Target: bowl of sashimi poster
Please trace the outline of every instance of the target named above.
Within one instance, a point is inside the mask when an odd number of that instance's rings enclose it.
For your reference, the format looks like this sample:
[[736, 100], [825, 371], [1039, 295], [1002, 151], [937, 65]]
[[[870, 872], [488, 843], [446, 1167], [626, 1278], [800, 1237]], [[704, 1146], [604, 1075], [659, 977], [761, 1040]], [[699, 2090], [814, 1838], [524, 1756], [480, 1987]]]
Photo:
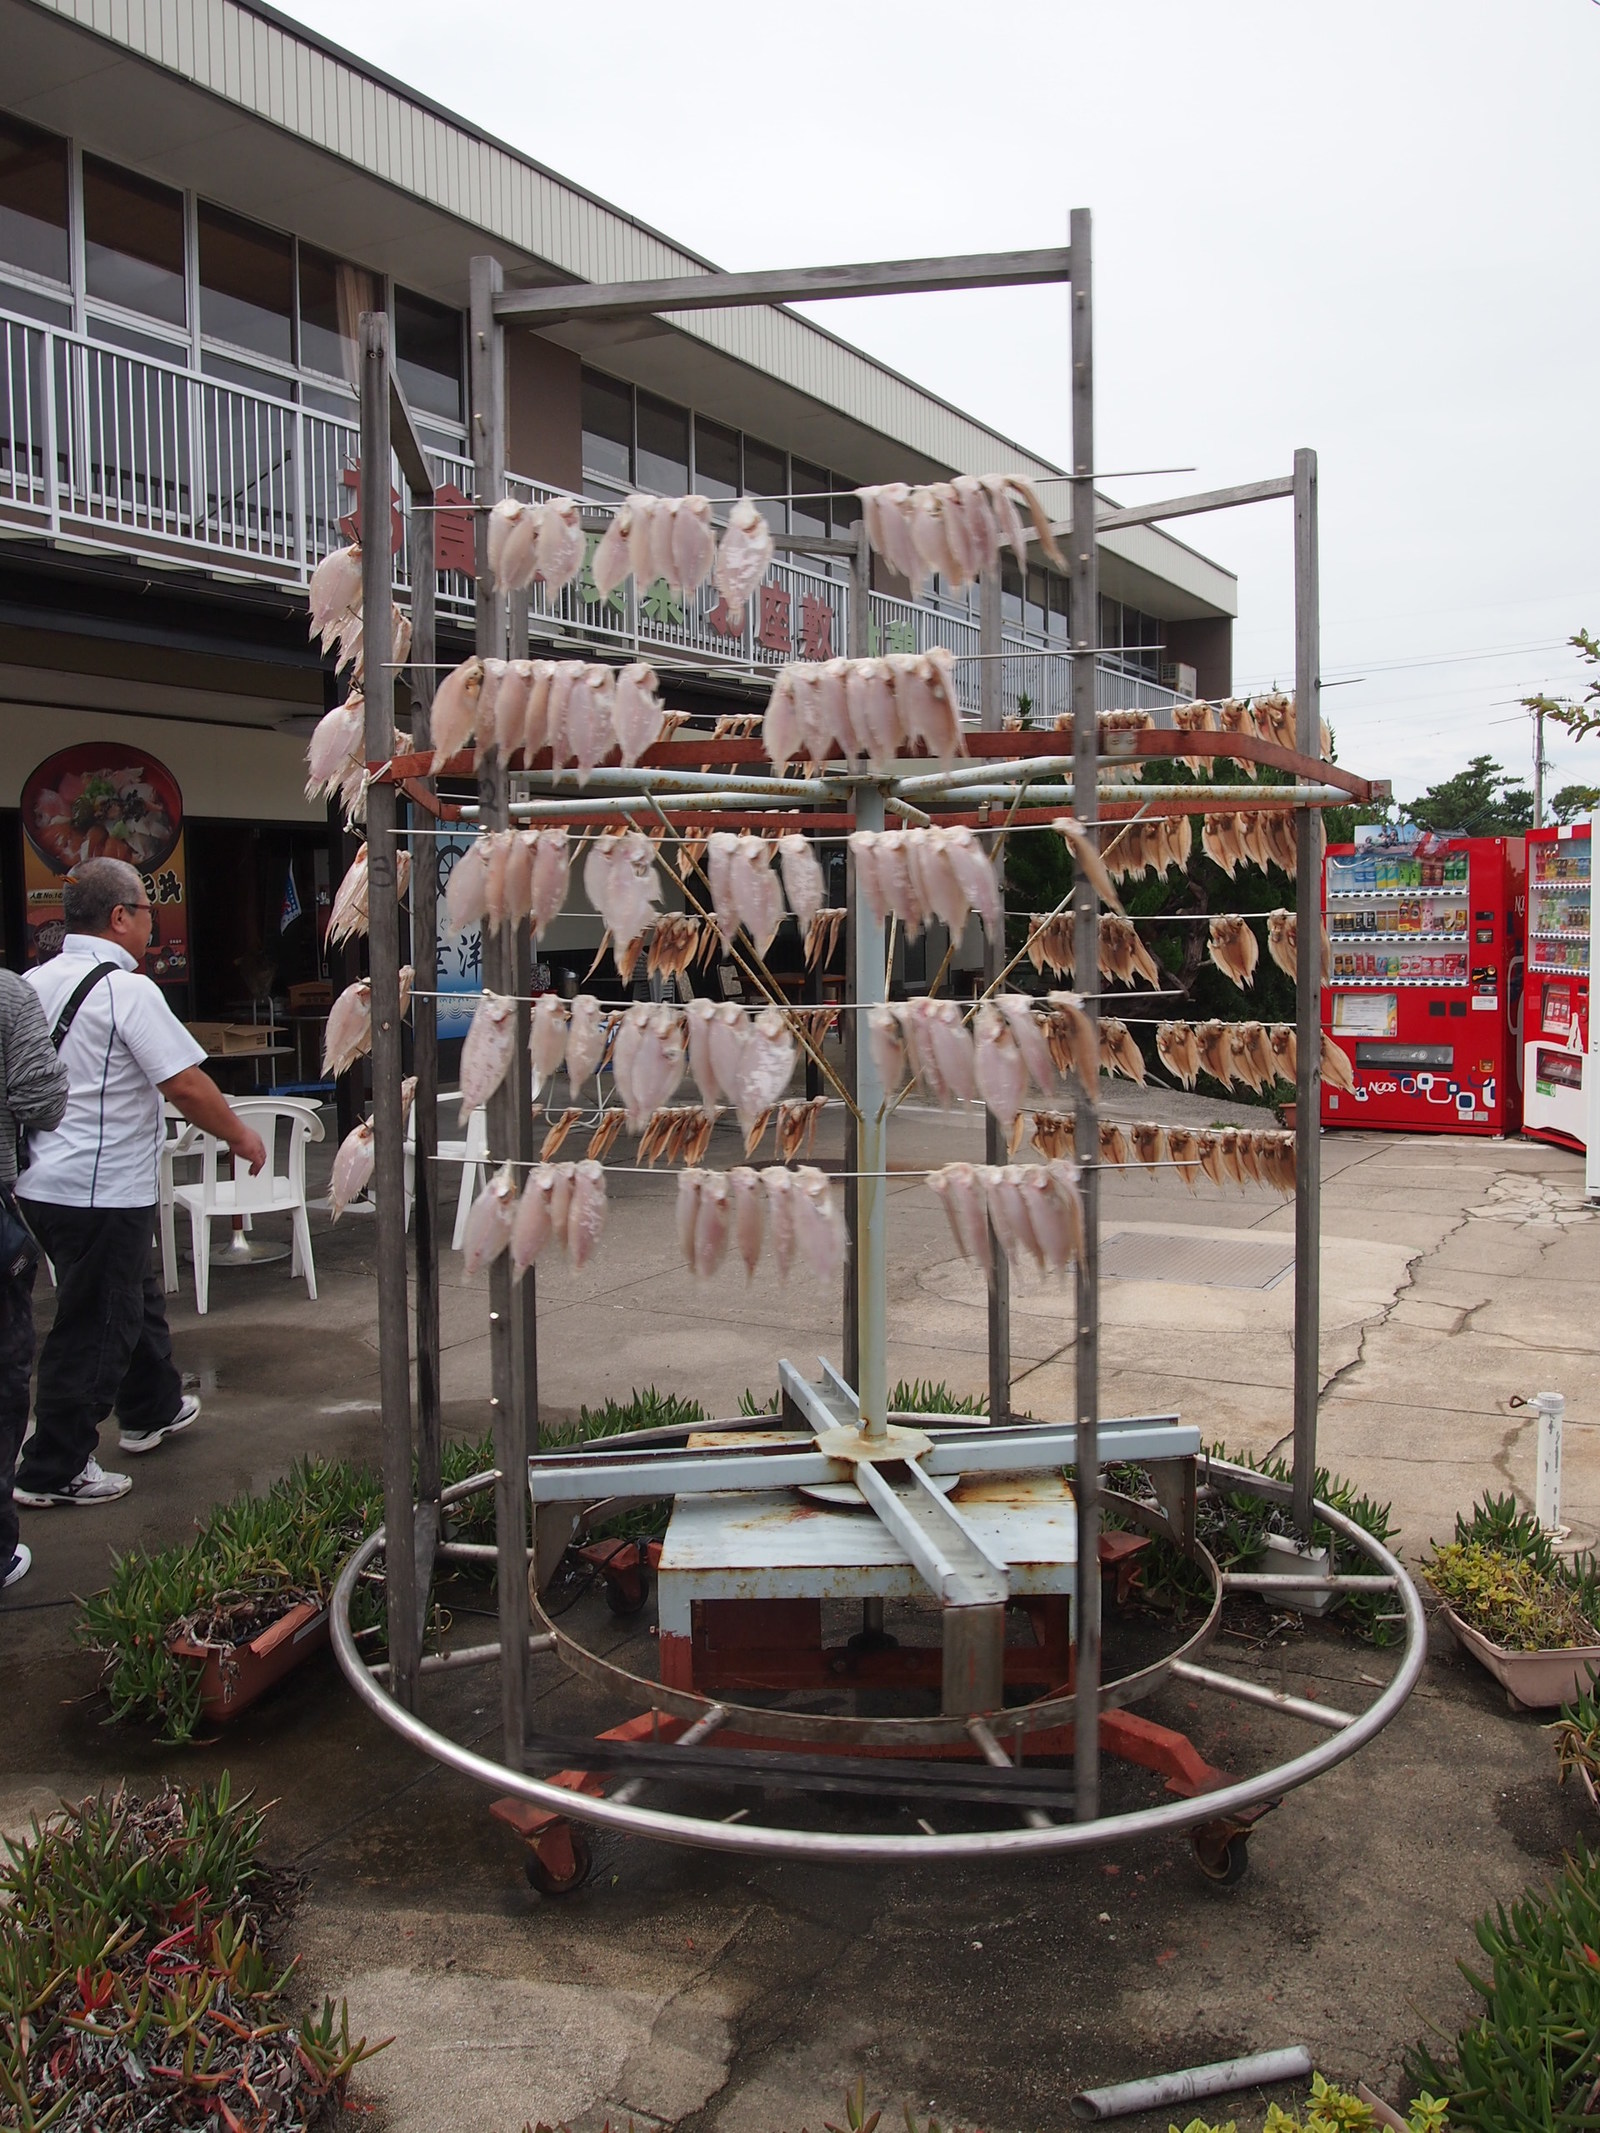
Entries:
[[89, 742], [63, 749], [39, 765], [23, 787], [20, 808], [24, 833], [35, 854], [54, 872], [61, 875], [94, 856], [125, 860], [145, 874], [160, 866], [171, 854], [182, 831], [182, 793], [172, 773], [146, 751], [114, 743]]

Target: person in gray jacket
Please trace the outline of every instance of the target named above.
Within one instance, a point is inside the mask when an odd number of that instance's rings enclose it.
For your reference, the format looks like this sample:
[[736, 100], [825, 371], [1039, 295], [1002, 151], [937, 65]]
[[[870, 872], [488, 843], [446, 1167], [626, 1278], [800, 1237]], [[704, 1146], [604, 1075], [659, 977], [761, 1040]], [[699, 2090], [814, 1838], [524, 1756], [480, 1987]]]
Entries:
[[[18, 1171], [19, 1130], [57, 1128], [68, 1106], [69, 1076], [52, 1043], [37, 993], [12, 971], [0, 967], [0, 1193], [15, 1212], [14, 1186]], [[13, 1491], [16, 1457], [27, 1424], [34, 1346], [32, 1296], [36, 1264], [17, 1271], [0, 1266], [0, 1587], [16, 1584], [31, 1568], [31, 1552], [21, 1543]]]

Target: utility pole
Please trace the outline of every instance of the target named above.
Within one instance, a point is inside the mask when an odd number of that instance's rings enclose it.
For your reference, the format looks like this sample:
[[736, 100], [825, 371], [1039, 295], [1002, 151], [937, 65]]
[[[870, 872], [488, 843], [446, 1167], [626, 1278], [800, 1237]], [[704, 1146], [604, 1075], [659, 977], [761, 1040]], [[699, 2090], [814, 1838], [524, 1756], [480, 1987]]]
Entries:
[[1546, 767], [1544, 755], [1544, 732], [1545, 710], [1542, 703], [1534, 705], [1535, 736], [1533, 781], [1534, 828], [1543, 828], [1543, 774]]

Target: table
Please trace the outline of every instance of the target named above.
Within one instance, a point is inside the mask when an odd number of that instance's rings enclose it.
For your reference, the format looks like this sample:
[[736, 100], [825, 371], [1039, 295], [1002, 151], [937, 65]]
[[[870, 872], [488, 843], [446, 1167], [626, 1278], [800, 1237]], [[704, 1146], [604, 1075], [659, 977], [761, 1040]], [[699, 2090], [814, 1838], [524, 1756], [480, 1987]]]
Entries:
[[[929, 1588], [887, 1527], [869, 1511], [834, 1508], [791, 1490], [677, 1497], [657, 1570], [661, 1680], [667, 1685], [704, 1691], [719, 1684], [795, 1686], [828, 1679], [821, 1643], [821, 1600], [884, 1600], [926, 1597]], [[1042, 1658], [1029, 1672], [1053, 1682], [1065, 1679], [1077, 1558], [1076, 1513], [1069, 1484], [1059, 1471], [1012, 1475], [976, 1475], [959, 1481], [949, 1497], [983, 1543], [1008, 1561], [1010, 1593], [1032, 1616]], [[808, 1434], [754, 1431], [690, 1436], [690, 1447], [811, 1442]]]

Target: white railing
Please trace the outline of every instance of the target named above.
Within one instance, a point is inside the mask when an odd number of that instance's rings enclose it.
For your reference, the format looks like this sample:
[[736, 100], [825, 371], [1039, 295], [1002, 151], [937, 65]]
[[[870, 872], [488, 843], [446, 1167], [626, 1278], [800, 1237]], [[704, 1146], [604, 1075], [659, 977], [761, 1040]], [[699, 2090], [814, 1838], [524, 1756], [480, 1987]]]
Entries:
[[[359, 427], [334, 416], [0, 312], [0, 519], [123, 551], [177, 557], [302, 587], [320, 558], [347, 538], [340, 522], [354, 511]], [[850, 586], [843, 577], [788, 557], [774, 564], [738, 631], [712, 587], [683, 599], [663, 582], [639, 590], [631, 581], [603, 601], [588, 570], [553, 599], [536, 583], [529, 604], [533, 634], [559, 644], [645, 651], [660, 664], [768, 671], [791, 659], [840, 656], [848, 647]], [[872, 593], [868, 636], [874, 654], [946, 646], [957, 655], [958, 691], [967, 715], [977, 717], [980, 690], [977, 622], [938, 606]], [[1068, 707], [1068, 663], [1045, 636], [1008, 623], [1003, 632], [1002, 707], [1046, 728]], [[1169, 709], [1174, 694], [1103, 658], [1097, 672], [1098, 707]], [[472, 579], [444, 571], [436, 589], [440, 619], [466, 623], [474, 608]], [[429, 453], [436, 479], [472, 496], [473, 463], [459, 454]], [[396, 590], [403, 598], [410, 586], [409, 497], [397, 475], [407, 533], [396, 556]], [[511, 475], [508, 490], [529, 499], [556, 493], [546, 486]], [[593, 482], [592, 508], [610, 510], [620, 493]]]

